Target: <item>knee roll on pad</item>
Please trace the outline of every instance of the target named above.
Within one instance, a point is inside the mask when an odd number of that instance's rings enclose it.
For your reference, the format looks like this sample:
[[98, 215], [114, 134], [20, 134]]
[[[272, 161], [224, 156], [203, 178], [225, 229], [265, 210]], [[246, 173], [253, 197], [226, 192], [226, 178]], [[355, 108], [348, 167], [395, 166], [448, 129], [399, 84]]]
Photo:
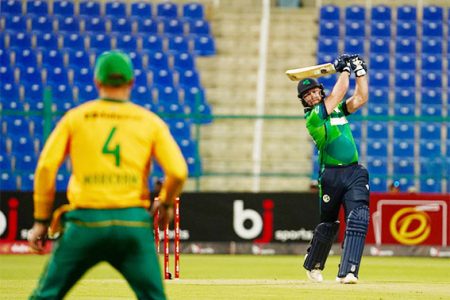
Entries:
[[326, 261], [333, 242], [337, 233], [339, 229], [339, 221], [334, 222], [330, 222], [322, 223], [318, 224], [315, 229], [312, 241], [310, 246], [308, 250], [308, 253], [304, 262], [303, 267], [308, 270], [317, 269], [323, 270]]
[[343, 251], [339, 268], [338, 277], [345, 277], [349, 273], [353, 273], [356, 277], [358, 274], [359, 268], [364, 248], [365, 239], [369, 222], [369, 210], [368, 206], [361, 206], [351, 211], [348, 217], [343, 249]]

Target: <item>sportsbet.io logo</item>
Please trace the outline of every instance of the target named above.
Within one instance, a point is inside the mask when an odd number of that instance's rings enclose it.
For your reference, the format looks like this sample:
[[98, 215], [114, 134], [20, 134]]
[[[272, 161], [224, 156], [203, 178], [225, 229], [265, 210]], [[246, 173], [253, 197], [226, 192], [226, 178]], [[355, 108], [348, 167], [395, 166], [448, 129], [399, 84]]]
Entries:
[[394, 214], [390, 222], [390, 231], [392, 235], [396, 240], [402, 244], [409, 245], [415, 245], [419, 244], [423, 242], [429, 237], [431, 230], [430, 220], [430, 216], [426, 212], [417, 210], [415, 207], [407, 207], [399, 210]]

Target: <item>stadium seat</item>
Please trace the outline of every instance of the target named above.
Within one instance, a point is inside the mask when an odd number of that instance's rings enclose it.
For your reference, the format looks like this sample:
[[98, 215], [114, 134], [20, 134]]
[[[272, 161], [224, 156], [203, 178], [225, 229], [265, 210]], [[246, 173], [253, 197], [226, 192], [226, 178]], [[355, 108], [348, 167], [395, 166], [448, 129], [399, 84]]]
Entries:
[[23, 191], [33, 191], [34, 185], [34, 171], [31, 172], [20, 174], [20, 190]]
[[178, 71], [183, 70], [191, 70], [196, 69], [195, 64], [195, 59], [193, 55], [188, 52], [179, 52], [175, 54], [174, 53], [173, 68]]
[[442, 22], [432, 21], [423, 21], [422, 26], [422, 33], [423, 37], [433, 37], [442, 38], [443, 36], [443, 24]]
[[423, 158], [428, 158], [432, 159], [432, 158], [436, 157], [445, 156], [444, 155], [441, 149], [441, 144], [440, 140], [422, 140], [424, 139], [420, 140], [420, 156]]
[[[347, 53], [357, 53], [363, 56], [365, 52], [364, 47], [364, 41], [365, 41], [363, 37], [345, 37], [344, 42], [344, 52]], [[338, 49], [333, 53], [339, 53]], [[338, 45], [338, 41], [336, 44]]]
[[15, 66], [20, 68], [25, 67], [32, 67], [36, 68], [37, 66], [37, 52], [32, 49], [25, 48], [23, 49], [18, 49], [14, 51], [15, 55]]
[[11, 171], [12, 169], [12, 164], [11, 160], [12, 160], [10, 155], [6, 154], [6, 152], [0, 152], [0, 170], [5, 171]]
[[415, 6], [409, 5], [406, 5], [402, 6], [398, 6], [397, 9], [397, 21], [411, 21], [415, 22], [417, 19], [417, 10]]
[[58, 23], [58, 31], [59, 33], [64, 32], [70, 32], [79, 33], [80, 31], [80, 20], [78, 17], [74, 16], [59, 16], [57, 17]]
[[9, 50], [2, 48], [0, 48], [0, 66], [2, 66], [9, 67], [11, 64], [11, 54]]
[[200, 159], [197, 154], [197, 156], [191, 156], [185, 157], [188, 167], [188, 172], [190, 177], [197, 177], [201, 176], [202, 172], [202, 168]]
[[442, 106], [441, 104], [435, 105], [437, 104], [422, 104], [420, 113], [422, 116], [429, 117], [441, 117], [443, 114]]
[[176, 3], [170, 2], [162, 2], [157, 4], [157, 17], [162, 18], [177, 18], [178, 16], [178, 7]]
[[68, 67], [71, 68], [82, 66], [91, 66], [89, 53], [84, 51], [85, 50], [68, 50], [66, 51], [68, 58]]
[[69, 18], [74, 16], [75, 14], [74, 3], [71, 1], [62, 0], [60, 1], [53, 1], [53, 14], [57, 16], [62, 16], [67, 17]]
[[406, 37], [416, 37], [417, 35], [417, 28], [416, 21], [398, 21], [396, 26], [397, 38], [397, 39], [401, 37], [401, 38]]
[[168, 45], [167, 50], [168, 54], [170, 54], [174, 55], [181, 52], [190, 52], [189, 41], [185, 36], [181, 35], [172, 35], [168, 37]]
[[36, 48], [40, 50], [58, 49], [59, 45], [58, 44], [58, 37], [56, 34], [50, 33], [39, 33], [35, 35], [36, 37]]
[[129, 15], [139, 17], [150, 18], [153, 14], [153, 9], [152, 4], [147, 2], [141, 1], [133, 1], [131, 4], [131, 14]]
[[[24, 113], [26, 109], [24, 103], [16, 99], [17, 100], [11, 99], [7, 99], [2, 97], [1, 99], [0, 97], [0, 106], [2, 110], [10, 110], [15, 112], [13, 113]], [[7, 84], [6, 86], [11, 86], [11, 84]]]
[[12, 32], [10, 33], [9, 34], [9, 48], [15, 50], [13, 49], [20, 48], [31, 48], [32, 46], [32, 38], [31, 34], [24, 32]]
[[335, 37], [333, 38], [339, 37], [340, 33], [339, 22], [333, 21], [320, 21], [319, 24], [319, 37], [323, 38], [324, 37]]
[[125, 17], [123, 17], [109, 16], [107, 20], [110, 22], [110, 29], [112, 33], [127, 34], [131, 34], [132, 32], [132, 22], [129, 18]]
[[62, 68], [64, 67], [64, 56], [62, 51], [56, 50], [52, 49], [52, 50], [48, 49], [44, 50], [44, 49], [39, 53], [41, 53], [42, 61], [42, 67], [45, 68], [55, 67]]
[[442, 55], [436, 54], [437, 55], [429, 54], [422, 54], [422, 70], [428, 70], [441, 71], [443, 67], [443, 60]]
[[62, 67], [50, 67], [46, 69], [46, 84], [49, 85], [54, 85], [65, 84], [65, 85], [69, 84], [69, 80], [68, 75], [66, 68]]
[[173, 77], [171, 70], [167, 69], [156, 69], [153, 74], [153, 84], [156, 86], [164, 86], [162, 87], [169, 86], [174, 86]]
[[90, 41], [89, 45], [90, 45], [89, 49], [97, 53], [103, 52], [111, 49], [111, 36], [106, 34], [91, 34], [89, 40]]
[[128, 50], [127, 53], [131, 60], [133, 64], [133, 67], [137, 69], [143, 69], [143, 56], [141, 52], [134, 51], [132, 50]]
[[416, 95], [415, 88], [413, 87], [408, 87], [404, 86], [406, 87], [396, 87], [395, 90], [395, 103], [398, 104], [415, 104], [416, 102]]
[[381, 37], [371, 37], [370, 40], [370, 53], [373, 54], [377, 53], [378, 54], [390, 54], [390, 39]]
[[[389, 55], [385, 54], [380, 54], [374, 53], [376, 54], [371, 54], [369, 60], [369, 65], [372, 70], [390, 70], [390, 59]], [[365, 53], [363, 52], [346, 52], [349, 53]]]
[[414, 140], [408, 139], [398, 139], [393, 141], [393, 156], [398, 157], [404, 157], [402, 158], [409, 157], [414, 157]]
[[376, 176], [383, 176], [387, 175], [388, 171], [387, 160], [385, 156], [367, 156], [367, 168], [371, 176], [369, 177]]
[[179, 83], [180, 87], [184, 88], [188, 88], [194, 86], [200, 86], [200, 77], [197, 71], [193, 70], [184, 70], [180, 72], [179, 73]]
[[163, 41], [162, 37], [156, 34], [149, 34], [151, 35], [146, 35], [142, 37], [142, 48], [151, 53], [152, 52], [162, 52], [163, 50]]
[[439, 55], [443, 53], [443, 43], [441, 38], [433, 37], [428, 37], [430, 38], [422, 39], [422, 53], [430, 54]]
[[90, 67], [78, 66], [80, 67], [75, 67], [72, 69], [73, 75], [73, 85], [78, 86], [91, 83], [94, 77], [93, 71]]
[[205, 18], [204, 8], [203, 4], [196, 2], [190, 2], [192, 3], [187, 3], [183, 4], [182, 11], [182, 15], [184, 19], [191, 19], [200, 20]]
[[26, 32], [27, 30], [27, 18], [21, 15], [6, 15], [4, 19], [4, 30], [7, 32]]
[[396, 62], [395, 68], [396, 70], [400, 70], [415, 71], [416, 69], [416, 64], [417, 58], [415, 54], [399, 53], [400, 54], [395, 54], [395, 64]]
[[420, 135], [421, 139], [440, 140], [441, 138], [441, 124], [439, 123], [424, 122], [420, 122]]
[[16, 81], [14, 73], [14, 69], [10, 67], [4, 66], [0, 66], [0, 81], [2, 84], [11, 83], [9, 84], [14, 84]]
[[53, 30], [53, 18], [52, 16], [44, 15], [40, 15], [38, 16], [33, 16], [29, 17], [31, 25], [31, 31], [34, 32], [52, 32]]
[[416, 52], [416, 38], [408, 38], [404, 37], [406, 38], [396, 39], [395, 42], [395, 49], [396, 53], [409, 54], [415, 54]]
[[414, 71], [396, 70], [395, 73], [395, 87], [408, 88], [415, 87], [416, 85], [416, 81], [415, 76], [416, 78], [416, 74]]
[[386, 21], [372, 21], [370, 24], [371, 32], [371, 36], [376, 37], [381, 37], [390, 38], [391, 36], [391, 26], [390, 24], [385, 22]]
[[427, 5], [423, 7], [423, 21], [435, 21], [442, 22], [443, 20], [443, 8], [439, 6], [433, 5]]
[[371, 116], [388, 116], [389, 114], [389, 105], [387, 104], [373, 102], [369, 102], [368, 106], [368, 115]]
[[[190, 140], [191, 138], [191, 125], [190, 121], [184, 119], [180, 119], [170, 118], [171, 119], [166, 119], [166, 121], [169, 127], [170, 131], [176, 140]], [[182, 152], [184, 150], [183, 154], [186, 154], [186, 150], [191, 147], [185, 144], [188, 144], [192, 145], [192, 143], [185, 143], [184, 147], [181, 147]], [[193, 153], [188, 153], [191, 154]]]
[[43, 92], [43, 88], [41, 84], [28, 84], [24, 86], [24, 101], [29, 104], [32, 108], [39, 109], [43, 109], [43, 96], [44, 96]]
[[[72, 108], [75, 106], [74, 99], [72, 91], [72, 86], [68, 85], [61, 84], [56, 86], [52, 87], [52, 99], [53, 103], [58, 111], [67, 111], [67, 110]], [[92, 82], [92, 77], [91, 80]]]
[[148, 83], [147, 69], [139, 69], [135, 68], [134, 71], [134, 83], [137, 85], [147, 85]]
[[195, 111], [196, 107], [206, 103], [205, 93], [203, 88], [199, 86], [193, 86], [182, 89], [184, 90], [184, 104], [188, 106], [190, 110], [191, 113]]
[[387, 147], [388, 143], [388, 139], [367, 139], [366, 143], [367, 145], [367, 150], [366, 155], [369, 156], [376, 156], [387, 157], [388, 153]]
[[[0, 178], [0, 186], [2, 187], [2, 191], [13, 191], [17, 190], [17, 185], [16, 176], [11, 173], [10, 171], [2, 170], [1, 169]], [[10, 2], [14, 2], [12, 1], [7, 1]]]
[[393, 162], [393, 175], [396, 177], [403, 175], [414, 175], [414, 158], [394, 157]]
[[325, 38], [318, 39], [318, 51], [322, 53], [332, 53], [333, 55], [337, 55], [335, 54], [339, 53], [339, 40], [338, 38], [328, 37], [323, 37]]
[[411, 117], [415, 116], [415, 112], [416, 106], [415, 104], [396, 104], [398, 103], [394, 104], [394, 114], [395, 116], [406, 117]]
[[177, 89], [172, 86], [168, 85], [161, 85], [156, 87], [155, 89], [157, 93], [157, 100], [158, 104], [162, 105], [179, 104], [180, 104], [180, 102], [179, 93]]
[[79, 4], [79, 15], [83, 16], [94, 17], [99, 16], [101, 12], [101, 10], [100, 3], [96, 1], [87, 0], [85, 1], [80, 1]]
[[194, 41], [193, 46], [193, 50], [194, 54], [201, 56], [206, 56], [215, 55], [216, 53], [215, 41], [213, 37], [210, 35], [198, 35], [200, 36], [195, 36], [193, 40]]
[[321, 64], [328, 63], [334, 60], [336, 55], [335, 53], [331, 54], [332, 53], [325, 53], [317, 52], [317, 60], [318, 64]]
[[382, 139], [387, 139], [388, 137], [388, 125], [386, 122], [372, 121], [368, 121], [367, 124], [367, 138]]
[[31, 67], [25, 67], [19, 68], [20, 70], [20, 82], [23, 84], [42, 84], [42, 79], [41, 70], [40, 68], [29, 66]]
[[443, 96], [442, 89], [440, 88], [433, 88], [435, 89], [429, 88], [422, 88], [421, 91], [421, 103], [424, 104], [435, 104], [442, 105], [443, 103]]
[[36, 154], [36, 149], [34, 141], [31, 137], [29, 133], [25, 133], [21, 134], [17, 133], [14, 134], [8, 133], [7, 136], [11, 141], [11, 153], [17, 158], [18, 155], [31, 155]]
[[355, 5], [350, 5], [345, 7], [345, 20], [349, 20], [364, 21], [365, 19], [365, 9], [363, 6]]
[[2, 13], [13, 15], [21, 15], [22, 13], [22, 1], [3, 1], [1, 2], [2, 8], [1, 7]]
[[371, 20], [381, 21], [389, 23], [391, 20], [391, 15], [392, 15], [391, 11], [391, 7], [384, 5], [376, 5], [371, 8]]
[[209, 22], [207, 20], [199, 19], [188, 20], [189, 28], [189, 34], [196, 34], [198, 35], [211, 34], [211, 31]]
[[364, 21], [352, 20], [346, 20], [344, 26], [345, 24], [345, 37], [365, 37], [365, 25]]
[[84, 17], [84, 29], [86, 32], [90, 32], [94, 33], [90, 36], [94, 35], [94, 36], [99, 33], [105, 33], [106, 31], [106, 23], [104, 18], [99, 16], [91, 16], [89, 17]]
[[149, 17], [146, 18], [142, 17], [135, 17], [134, 20], [136, 24], [137, 28], [137, 32], [143, 36], [143, 40], [149, 34], [158, 34], [159, 30], [158, 26], [159, 28], [158, 22], [153, 19]]
[[135, 85], [133, 88], [131, 96], [131, 100], [137, 104], [142, 106], [148, 109], [149, 110], [154, 110], [154, 106], [152, 94], [151, 90], [146, 86], [148, 85]]
[[65, 33], [67, 34], [62, 34], [63, 40], [63, 49], [72, 51], [79, 50], [85, 50], [85, 38], [83, 34], [73, 33]]
[[117, 1], [107, 1], [105, 4], [105, 15], [108, 16], [121, 17], [125, 17], [127, 13], [126, 10], [126, 4], [125, 2]]
[[372, 102], [382, 104], [388, 104], [389, 102], [389, 88], [387, 87], [376, 87], [369, 90], [369, 95], [370, 103]]
[[414, 122], [410, 121], [394, 121], [392, 125], [392, 126], [394, 130], [393, 135], [393, 139], [395, 140], [406, 139], [410, 139], [410, 140], [414, 139], [415, 134], [414, 133], [414, 126], [415, 128]]
[[372, 176], [371, 174], [370, 179], [369, 185], [370, 187], [370, 191], [375, 192], [386, 192], [387, 188], [387, 185], [385, 177], [381, 176]]
[[138, 45], [136, 36], [129, 34], [120, 33], [120, 34], [115, 35], [116, 43], [116, 49], [118, 49], [122, 50], [126, 52], [134, 51], [138, 50]]
[[158, 108], [157, 109], [158, 113], [165, 114], [184, 114], [184, 111], [183, 106], [177, 103], [168, 103], [162, 102], [158, 104]]
[[185, 33], [184, 24], [182, 21], [176, 18], [171, 18], [169, 19], [165, 19], [162, 21], [163, 27], [163, 33], [167, 35], [182, 35]]
[[33, 1], [27, 1], [26, 4], [27, 15], [42, 15], [40, 16], [48, 15], [49, 12], [48, 5], [47, 1], [35, 0]]
[[421, 77], [422, 83], [422, 87], [433, 88], [441, 88], [442, 86], [442, 72], [438, 71], [430, 71], [426, 72], [423, 72]]
[[167, 54], [164, 52], [158, 51], [156, 52], [150, 52], [148, 55], [148, 68], [152, 70], [157, 71], [160, 69], [168, 69], [169, 67]]
[[374, 70], [373, 72], [369, 72], [369, 81], [371, 86], [374, 87], [389, 87], [390, 83], [389, 82], [389, 72], [385, 71], [376, 71]]
[[91, 100], [96, 99], [98, 95], [97, 90], [92, 84], [87, 85], [83, 86], [82, 86], [78, 88], [78, 101], [79, 103], [83, 103], [89, 100]]
[[3, 83], [3, 81], [0, 85], [0, 101], [2, 104], [2, 109], [6, 109], [7, 108], [3, 107], [3, 103], [7, 103], [9, 101], [20, 101], [20, 98], [19, 89], [17, 85], [13, 83]]
[[32, 172], [36, 169], [37, 161], [37, 157], [35, 154], [31, 153], [23, 155], [22, 154], [24, 153], [16, 153], [15, 158], [15, 170], [20, 172], [29, 173], [27, 172]]
[[429, 178], [422, 178], [420, 181], [420, 191], [423, 193], [440, 193], [442, 192], [441, 183], [441, 179], [439, 178], [427, 177]]

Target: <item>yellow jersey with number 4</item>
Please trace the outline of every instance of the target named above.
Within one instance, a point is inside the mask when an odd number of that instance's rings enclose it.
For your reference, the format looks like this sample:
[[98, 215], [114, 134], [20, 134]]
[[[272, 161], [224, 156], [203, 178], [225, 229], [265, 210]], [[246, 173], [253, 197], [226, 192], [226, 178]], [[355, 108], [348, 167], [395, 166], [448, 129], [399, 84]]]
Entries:
[[[99, 99], [85, 103], [67, 112], [50, 135], [41, 153], [35, 174], [34, 193], [35, 219], [48, 219], [51, 215], [55, 189], [55, 179], [59, 167], [67, 155], [71, 158], [72, 172], [68, 185], [67, 194], [70, 205], [74, 208], [90, 208], [95, 209], [137, 207], [150, 207], [148, 180], [152, 157], [160, 164], [169, 182], [171, 177], [183, 182], [187, 176], [187, 165], [166, 124], [155, 114], [130, 102]], [[166, 191], [161, 191], [160, 197], [164, 198]]]

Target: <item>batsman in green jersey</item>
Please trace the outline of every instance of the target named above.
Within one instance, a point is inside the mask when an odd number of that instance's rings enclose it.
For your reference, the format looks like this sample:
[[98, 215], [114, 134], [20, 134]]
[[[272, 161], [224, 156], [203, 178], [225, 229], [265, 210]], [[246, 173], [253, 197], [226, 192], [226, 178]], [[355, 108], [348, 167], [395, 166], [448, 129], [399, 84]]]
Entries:
[[[357, 282], [359, 269], [369, 222], [369, 176], [367, 171], [362, 165], [358, 164], [358, 152], [346, 117], [364, 105], [368, 99], [368, 92], [367, 69], [365, 62], [357, 55], [349, 55], [343, 54], [336, 59], [334, 63], [335, 68], [340, 74], [330, 94], [326, 97], [323, 85], [313, 78], [306, 78], [299, 81], [298, 88], [298, 96], [304, 107], [305, 112], [306, 126], [319, 151], [319, 167], [320, 222], [315, 229], [312, 241], [305, 257], [304, 265], [309, 279], [316, 282], [323, 281], [322, 271], [339, 228], [338, 215], [341, 205], [344, 207], [346, 224], [346, 228], [342, 254], [337, 277], [337, 281], [345, 284]], [[348, 99], [343, 100], [349, 87], [349, 79], [352, 72], [356, 75], [356, 85], [354, 93]]]
[[[187, 176], [187, 165], [166, 124], [155, 114], [129, 101], [134, 78], [133, 66], [129, 57], [121, 51], [108, 51], [99, 56], [96, 63], [94, 80], [99, 92], [99, 98], [85, 103], [67, 112], [53, 131], [42, 150], [35, 173], [34, 190], [34, 224], [28, 235], [30, 246], [38, 252], [42, 250], [48, 232], [61, 231], [60, 238], [54, 245], [51, 257], [30, 299], [62, 299], [75, 283], [91, 268], [100, 262], [107, 262], [123, 275], [139, 299], [166, 299], [163, 287], [159, 263], [154, 244], [152, 215], [148, 211], [150, 204], [150, 194], [148, 186], [148, 178], [153, 158], [159, 163], [166, 175], [159, 194], [159, 201], [151, 209], [159, 211], [160, 225], [165, 225], [173, 216], [173, 201], [180, 193]], [[72, 172], [67, 190], [69, 204], [58, 209], [53, 215], [53, 220], [50, 226], [55, 190], [55, 178], [59, 167], [66, 157], [71, 158]]]

